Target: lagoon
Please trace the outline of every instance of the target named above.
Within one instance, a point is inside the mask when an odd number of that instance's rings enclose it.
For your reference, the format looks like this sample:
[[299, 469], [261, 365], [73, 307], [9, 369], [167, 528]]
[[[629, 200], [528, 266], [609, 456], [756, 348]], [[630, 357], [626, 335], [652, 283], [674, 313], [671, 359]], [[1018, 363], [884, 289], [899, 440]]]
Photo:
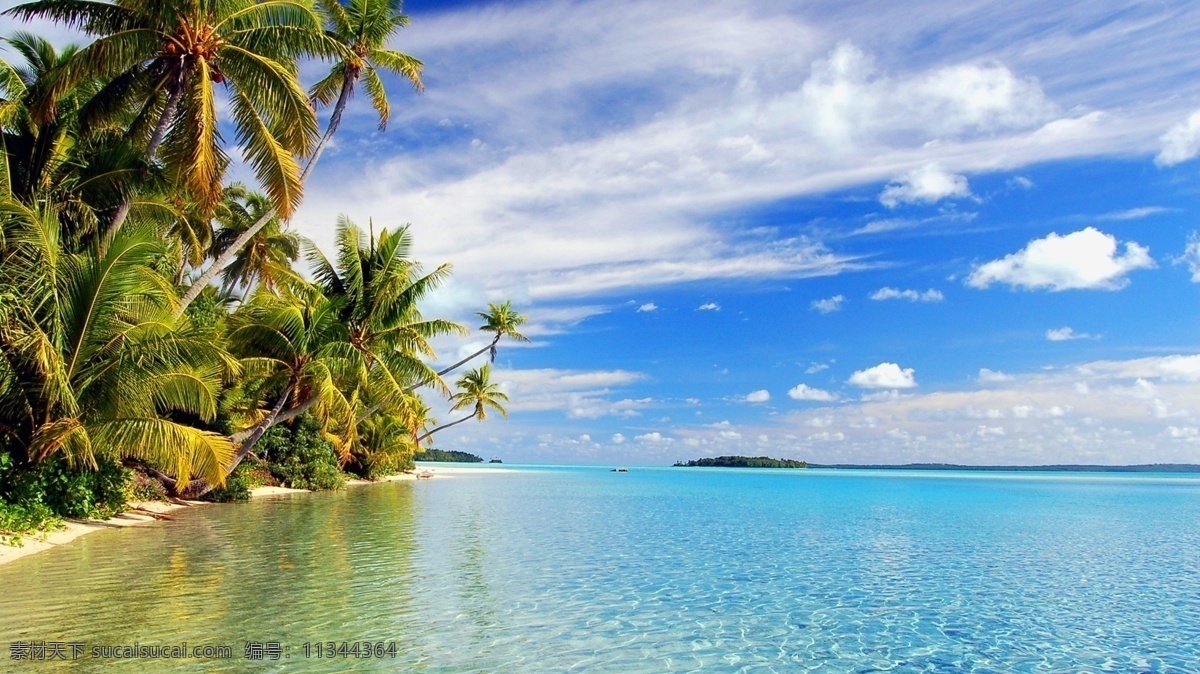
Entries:
[[[55, 664], [5, 662], [13, 671], [422, 671], [435, 672], [646, 671], [1200, 671], [1200, 475], [650, 468], [612, 474], [608, 468], [491, 466], [441, 479], [371, 485], [335, 493], [286, 495], [237, 504], [190, 508], [157, 525], [101, 532], [0, 567], [0, 642], [71, 641], [100, 646], [143, 644], [231, 645], [234, 659], [152, 662], [81, 659]], [[305, 657], [304, 643], [395, 642], [395, 657], [349, 659]], [[244, 658], [246, 642], [280, 643], [282, 659], [250, 663]]]

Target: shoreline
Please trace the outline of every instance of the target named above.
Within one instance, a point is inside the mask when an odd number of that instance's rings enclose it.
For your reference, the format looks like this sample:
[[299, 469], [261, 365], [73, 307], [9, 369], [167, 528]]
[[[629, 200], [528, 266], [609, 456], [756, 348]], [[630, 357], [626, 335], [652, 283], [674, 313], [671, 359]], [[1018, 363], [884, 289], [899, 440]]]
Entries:
[[[127, 503], [129, 509], [106, 520], [91, 519], [83, 520], [64, 520], [64, 528], [41, 534], [35, 533], [22, 535], [22, 546], [0, 544], [0, 567], [16, 560], [64, 545], [82, 536], [107, 529], [140, 526], [158, 521], [161, 517], [182, 509], [197, 506], [216, 505], [208, 501], [194, 501], [174, 500], [170, 501], [148, 501]], [[436, 467], [418, 466], [414, 471], [382, 477], [376, 480], [348, 479], [345, 486], [350, 487], [433, 478], [445, 479], [454, 476], [455, 467]], [[250, 489], [250, 499], [300, 493], [316, 493], [310, 490], [273, 486], [263, 486]]]

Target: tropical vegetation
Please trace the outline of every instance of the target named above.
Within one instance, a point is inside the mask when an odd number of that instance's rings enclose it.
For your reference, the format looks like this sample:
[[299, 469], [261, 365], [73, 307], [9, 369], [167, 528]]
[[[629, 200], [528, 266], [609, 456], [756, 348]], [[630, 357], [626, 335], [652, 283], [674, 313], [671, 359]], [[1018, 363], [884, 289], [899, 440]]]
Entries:
[[803, 460], [785, 459], [779, 459], [763, 456], [757, 457], [735, 456], [721, 456], [712, 458], [704, 458], [695, 460], [681, 461], [674, 464], [675, 467], [732, 467], [755, 468], [808, 468], [809, 464]]
[[[452, 387], [442, 378], [485, 353], [493, 360], [500, 339], [525, 340], [519, 329], [525, 319], [506, 301], [479, 313], [488, 345], [449, 367], [434, 369], [436, 339], [470, 332], [454, 321], [423, 316], [421, 307], [452, 273], [446, 263], [427, 271], [413, 256], [409, 226], [366, 228], [340, 216], [331, 255], [298, 235], [288, 222], [302, 202], [304, 183], [339, 128], [349, 100], [362, 88], [384, 129], [391, 111], [385, 75], [422, 89], [422, 62], [389, 46], [408, 22], [397, 0], [34, 0], [5, 10], [10, 18], [50, 20], [88, 36], [86, 45], [62, 46], [22, 31], [2, 39], [0, 85], [0, 536], [47, 528], [60, 517], [109, 516], [138, 495], [240, 499], [251, 485], [268, 482], [315, 489], [337, 489], [349, 473], [369, 478], [405, 470], [432, 434], [492, 412], [505, 416], [507, 397], [491, 379], [490, 363], [468, 372]], [[468, 416], [437, 426], [425, 396], [448, 396], [452, 411], [469, 410]], [[241, 156], [256, 180], [253, 187], [227, 181], [235, 156]], [[303, 83], [301, 64], [325, 64], [316, 82]]]

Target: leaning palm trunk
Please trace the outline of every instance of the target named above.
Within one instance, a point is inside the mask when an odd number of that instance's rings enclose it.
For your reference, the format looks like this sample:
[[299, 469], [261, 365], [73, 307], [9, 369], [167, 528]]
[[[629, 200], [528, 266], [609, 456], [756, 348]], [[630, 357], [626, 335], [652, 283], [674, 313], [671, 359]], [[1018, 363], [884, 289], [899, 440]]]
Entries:
[[[265, 435], [266, 431], [278, 424], [285, 423], [306, 412], [318, 402], [316, 395], [292, 409], [282, 411], [295, 389], [290, 389], [280, 399], [264, 419], [251, 428], [229, 436], [230, 442], [241, 443], [226, 474], [231, 474], [249, 454], [254, 445]], [[183, 489], [179, 494], [187, 498], [198, 498], [210, 492], [216, 486], [203, 481], [194, 481]], [[174, 485], [168, 487], [173, 489]]]
[[[148, 144], [143, 157], [147, 163], [153, 162], [157, 156], [157, 152], [163, 141], [171, 121], [182, 97], [183, 91], [181, 84], [176, 83], [172, 88], [163, 111]], [[120, 228], [127, 218], [132, 206], [132, 200], [129, 196], [125, 196], [118, 207], [105, 233], [104, 241], [109, 240]]]
[[427, 432], [417, 438], [415, 442], [419, 443], [428, 438], [438, 431], [460, 424], [473, 418], [477, 415], [474, 412], [461, 419], [442, 425]]
[[[176, 317], [182, 314], [212, 280], [231, 263], [236, 256], [277, 214], [277, 209], [271, 208], [260, 217], [253, 225], [238, 236], [189, 287], [183, 296], [176, 310]], [[326, 131], [315, 148], [312, 155], [300, 175], [299, 182], [303, 185], [338, 127], [354, 83], [353, 74], [347, 73], [344, 80], [339, 97], [332, 112]]]
[[[491, 352], [493, 362], [495, 357], [496, 347], [502, 335], [498, 333], [488, 345], [436, 373], [437, 378], [455, 370], [486, 352]], [[356, 423], [363, 423], [382, 408], [386, 401], [379, 401], [369, 408], [356, 418]], [[410, 393], [421, 387], [432, 383], [434, 379], [422, 380], [403, 389], [404, 394]]]

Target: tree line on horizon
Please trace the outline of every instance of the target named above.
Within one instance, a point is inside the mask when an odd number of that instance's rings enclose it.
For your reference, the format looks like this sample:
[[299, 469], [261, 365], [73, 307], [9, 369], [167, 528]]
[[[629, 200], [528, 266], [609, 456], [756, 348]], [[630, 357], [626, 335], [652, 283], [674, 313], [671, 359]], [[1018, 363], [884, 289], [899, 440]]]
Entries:
[[[369, 476], [408, 467], [424, 441], [443, 428], [505, 410], [506, 397], [491, 380], [488, 363], [469, 371], [451, 387], [442, 378], [486, 353], [493, 362], [501, 338], [525, 340], [519, 329], [526, 319], [508, 302], [491, 303], [479, 316], [490, 343], [447, 368], [434, 370], [433, 338], [469, 333], [465, 326], [421, 314], [420, 305], [448, 279], [450, 264], [427, 270], [412, 257], [409, 226], [366, 230], [341, 215], [335, 224], [335, 250], [322, 251], [287, 225], [302, 200], [305, 183], [337, 131], [351, 97], [366, 96], [385, 129], [391, 110], [382, 74], [396, 76], [421, 91], [422, 62], [388, 46], [408, 21], [399, 0], [35, 0], [5, 10], [7, 17], [48, 20], [88, 35], [89, 43], [60, 47], [27, 31], [1, 38], [0, 80], [0, 533], [117, 506], [133, 471], [173, 496], [200, 497], [223, 485], [265, 437], [304, 420], [342, 468]], [[437, 427], [422, 394], [444, 394], [464, 416]], [[237, 152], [256, 177], [252, 188], [226, 179]], [[329, 67], [315, 83], [301, 82], [299, 64], [316, 61]]]

